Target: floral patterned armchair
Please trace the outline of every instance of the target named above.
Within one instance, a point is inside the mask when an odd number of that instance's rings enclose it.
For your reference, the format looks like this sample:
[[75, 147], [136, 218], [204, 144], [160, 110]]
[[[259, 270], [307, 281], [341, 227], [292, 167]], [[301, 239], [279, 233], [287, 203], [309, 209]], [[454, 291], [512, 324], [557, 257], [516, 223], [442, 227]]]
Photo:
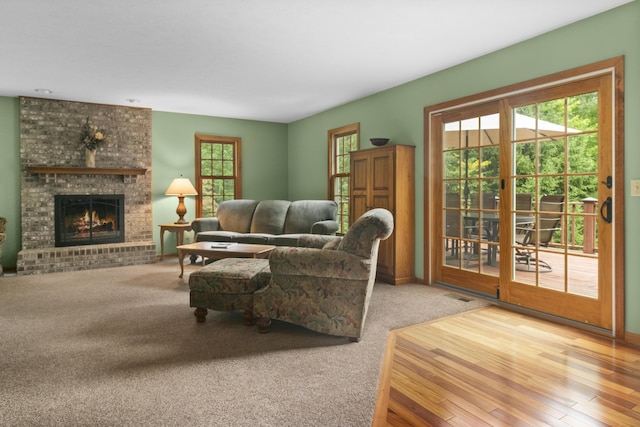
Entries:
[[254, 318], [261, 333], [268, 332], [272, 318], [302, 326], [311, 330], [332, 335], [349, 337], [350, 341], [358, 341], [362, 334], [369, 303], [375, 281], [379, 242], [391, 235], [394, 225], [392, 213], [385, 209], [377, 208], [367, 212], [351, 225], [345, 237], [332, 239], [321, 248], [309, 247], [277, 247], [269, 257], [271, 279], [268, 286], [254, 293]]

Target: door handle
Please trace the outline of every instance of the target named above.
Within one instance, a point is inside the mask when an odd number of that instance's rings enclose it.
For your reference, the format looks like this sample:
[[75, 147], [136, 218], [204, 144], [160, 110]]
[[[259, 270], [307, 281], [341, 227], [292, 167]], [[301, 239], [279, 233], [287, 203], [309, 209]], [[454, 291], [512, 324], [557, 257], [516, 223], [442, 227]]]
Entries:
[[[600, 208], [600, 214], [602, 218], [605, 222], [610, 223], [612, 222], [612, 197], [607, 197], [607, 198], [602, 204]], [[605, 212], [605, 207], [606, 209], [606, 215]]]

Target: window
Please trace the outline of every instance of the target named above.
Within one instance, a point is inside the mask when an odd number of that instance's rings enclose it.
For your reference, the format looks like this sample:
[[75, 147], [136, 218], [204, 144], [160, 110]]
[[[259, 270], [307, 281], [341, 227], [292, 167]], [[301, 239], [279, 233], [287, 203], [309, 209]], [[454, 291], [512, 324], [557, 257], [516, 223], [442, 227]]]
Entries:
[[349, 224], [349, 189], [350, 167], [350, 152], [358, 150], [359, 146], [359, 125], [357, 123], [328, 131], [329, 159], [329, 191], [330, 199], [334, 199], [338, 206], [337, 219], [339, 226], [338, 234], [343, 234], [347, 232]]
[[196, 217], [211, 217], [215, 215], [219, 203], [225, 200], [241, 199], [241, 166], [240, 157], [241, 139], [234, 137], [214, 136], [195, 134], [196, 187], [198, 194], [196, 201]]

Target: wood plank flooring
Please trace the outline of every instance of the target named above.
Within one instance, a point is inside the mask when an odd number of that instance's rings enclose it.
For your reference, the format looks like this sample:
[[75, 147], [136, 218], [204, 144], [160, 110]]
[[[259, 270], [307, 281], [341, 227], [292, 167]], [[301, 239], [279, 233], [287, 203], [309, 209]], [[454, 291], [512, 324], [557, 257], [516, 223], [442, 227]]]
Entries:
[[640, 350], [621, 345], [611, 339], [492, 306], [392, 332], [389, 336], [374, 418], [373, 426], [640, 426]]

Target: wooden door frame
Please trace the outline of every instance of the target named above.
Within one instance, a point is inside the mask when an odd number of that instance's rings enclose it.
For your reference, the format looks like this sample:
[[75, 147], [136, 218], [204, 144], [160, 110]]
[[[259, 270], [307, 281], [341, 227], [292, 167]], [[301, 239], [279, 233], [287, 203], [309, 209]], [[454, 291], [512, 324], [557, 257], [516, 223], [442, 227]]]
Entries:
[[615, 242], [613, 261], [612, 293], [613, 303], [613, 324], [612, 333], [615, 338], [625, 340], [625, 291], [624, 274], [625, 254], [624, 215], [624, 55], [587, 65], [476, 94], [426, 107], [424, 111], [424, 229], [424, 259], [425, 283], [433, 285], [433, 250], [441, 250], [439, 245], [434, 245], [432, 241], [433, 220], [441, 207], [431, 202], [432, 196], [438, 192], [434, 187], [436, 179], [435, 174], [441, 168], [434, 164], [436, 157], [432, 151], [433, 147], [431, 142], [437, 129], [431, 129], [431, 116], [452, 109], [498, 100], [514, 94], [527, 92], [589, 77], [610, 73], [613, 78], [613, 114], [614, 118], [612, 143], [613, 151], [614, 185], [613, 189], [614, 205], [613, 237]]

